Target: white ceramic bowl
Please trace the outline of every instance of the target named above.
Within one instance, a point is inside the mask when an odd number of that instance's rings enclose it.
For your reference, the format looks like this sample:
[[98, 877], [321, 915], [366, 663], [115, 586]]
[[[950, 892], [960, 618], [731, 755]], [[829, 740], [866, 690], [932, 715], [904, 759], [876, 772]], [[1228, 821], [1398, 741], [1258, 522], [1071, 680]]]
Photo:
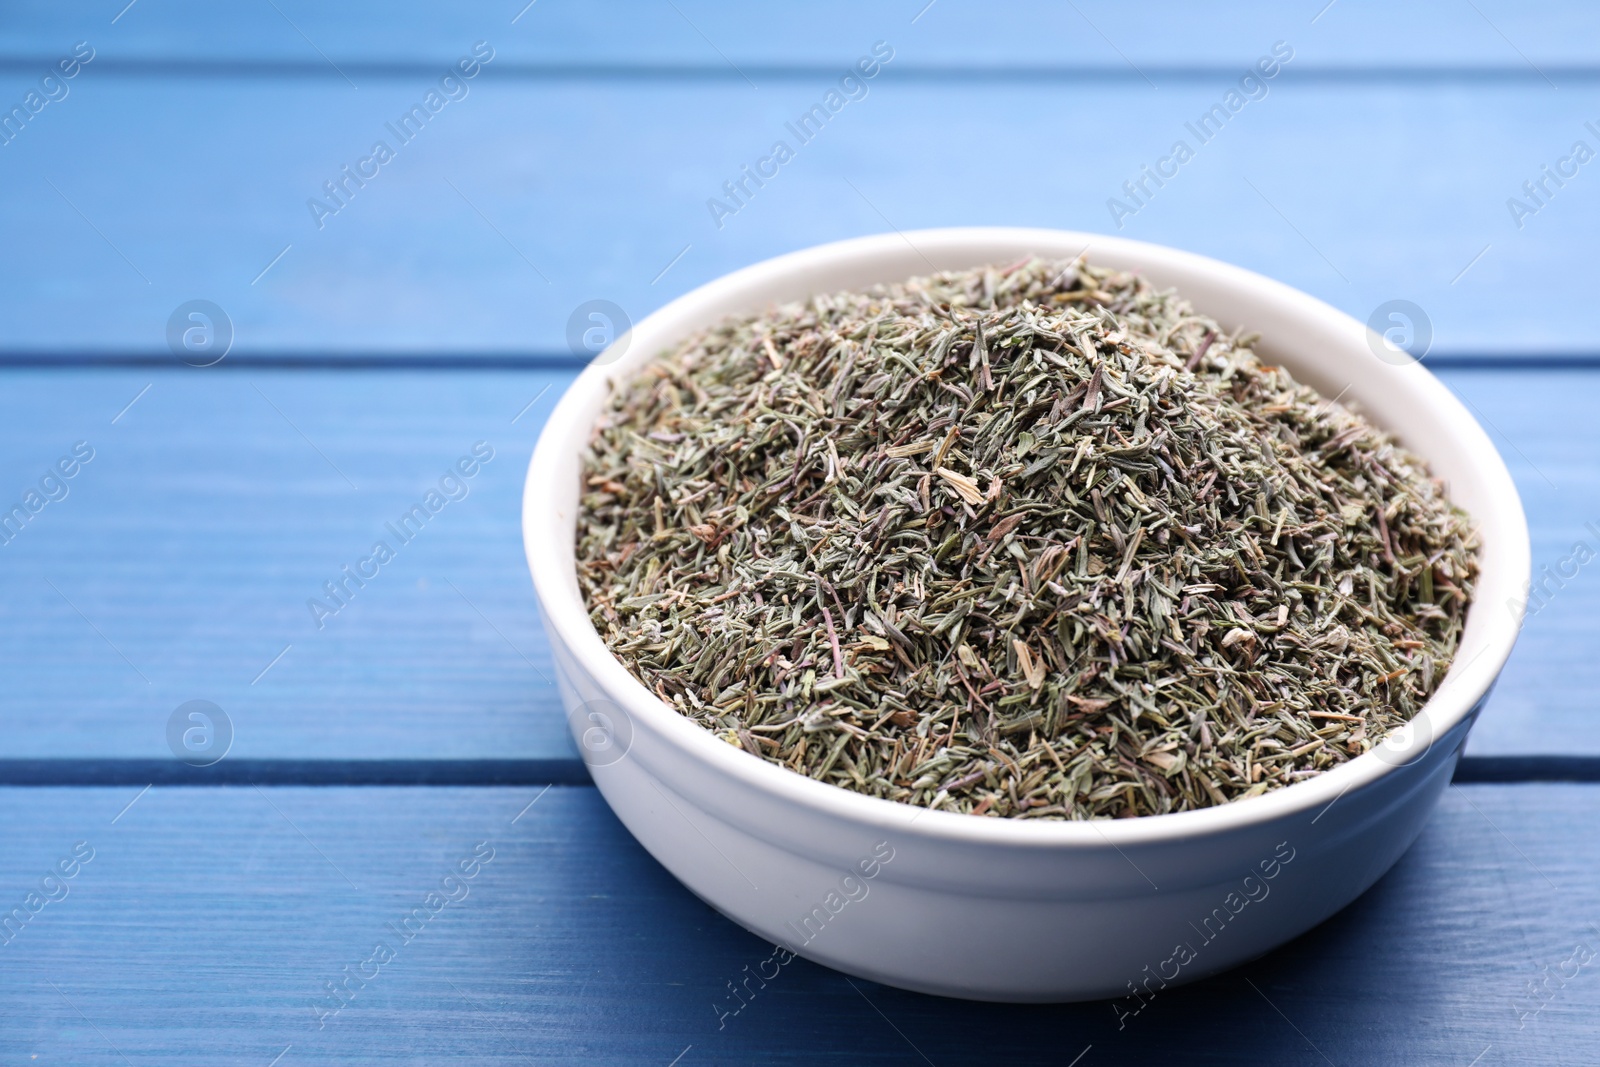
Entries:
[[[1456, 398], [1421, 365], [1398, 366], [1376, 358], [1365, 326], [1304, 293], [1242, 269], [1185, 252], [1112, 237], [1048, 230], [969, 228], [874, 236], [806, 249], [729, 274], [674, 301], [634, 326], [619, 359], [600, 358], [572, 384], [543, 429], [526, 478], [523, 517], [525, 547], [574, 734], [600, 792], [636, 838], [692, 891], [741, 926], [802, 956], [862, 977], [929, 993], [996, 1001], [1063, 1001], [1118, 997], [1117, 1013], [1136, 1012], [1165, 986], [1192, 980], [1258, 956], [1328, 918], [1372, 885], [1413, 842], [1449, 780], [1472, 723], [1513, 645], [1520, 621], [1507, 607], [1529, 575], [1529, 541], [1518, 493], [1492, 442]], [[580, 454], [613, 384], [689, 334], [722, 318], [825, 291], [859, 288], [941, 270], [1011, 262], [1026, 254], [1067, 258], [1085, 251], [1097, 265], [1139, 271], [1160, 287], [1173, 287], [1222, 325], [1261, 331], [1258, 353], [1330, 396], [1339, 394], [1427, 460], [1481, 529], [1481, 576], [1454, 667], [1419, 717], [1383, 747], [1311, 779], [1255, 798], [1192, 812], [1097, 822], [1007, 820], [926, 811], [829, 786], [764, 762], [716, 738], [660, 701], [609, 652], [588, 619], [575, 579], [574, 548]], [[742, 981], [771, 978], [787, 956], [753, 961]]]

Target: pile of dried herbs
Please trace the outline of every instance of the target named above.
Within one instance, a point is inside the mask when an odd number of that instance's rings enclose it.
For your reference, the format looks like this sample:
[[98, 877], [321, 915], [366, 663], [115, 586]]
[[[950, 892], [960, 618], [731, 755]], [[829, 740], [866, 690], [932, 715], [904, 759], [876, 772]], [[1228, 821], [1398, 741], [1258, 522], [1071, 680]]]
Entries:
[[1180, 298], [1127, 273], [1035, 259], [779, 307], [695, 336], [619, 387], [590, 444], [577, 538], [579, 580], [596, 626], [614, 653], [666, 702], [733, 745], [824, 782], [904, 803], [971, 814], [1078, 819], [1183, 811], [1259, 794], [1321, 772], [1366, 751], [1419, 709], [1449, 667], [1473, 588], [1475, 534], [1420, 462], [1359, 417], [1255, 358], [1251, 336], [1229, 336]]

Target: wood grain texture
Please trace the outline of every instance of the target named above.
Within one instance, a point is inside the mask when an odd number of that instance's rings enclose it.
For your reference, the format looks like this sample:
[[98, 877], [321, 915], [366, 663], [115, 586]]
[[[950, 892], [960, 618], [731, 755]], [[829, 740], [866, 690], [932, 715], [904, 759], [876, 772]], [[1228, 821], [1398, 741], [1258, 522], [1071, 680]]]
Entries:
[[[131, 369], [0, 370], [0, 501], [14, 501], [79, 439], [96, 455], [0, 554], [0, 757], [165, 758], [164, 723], [178, 702], [201, 696], [225, 706], [236, 726], [233, 771], [252, 760], [362, 761], [367, 781], [460, 781], [441, 760], [571, 761], [516, 531], [522, 473], [543, 415], [573, 371], [564, 327], [578, 303], [603, 296], [637, 317], [724, 271], [816, 242], [895, 228], [984, 223], [1111, 229], [1106, 203], [1276, 39], [1292, 42], [1296, 60], [1121, 231], [1232, 260], [1297, 285], [1360, 317], [1397, 296], [1427, 309], [1437, 353], [1600, 353], [1590, 289], [1596, 199], [1583, 172], [1518, 228], [1505, 203], [1600, 117], [1600, 12], [1578, 3], [1360, 5], [843, 3], [726, 7], [703, 0], [587, 5], [502, 0], [423, 6], [27, 0], [0, 19], [0, 107], [10, 108], [76, 40], [92, 41], [98, 58], [1, 153], [0, 361], [135, 357]], [[1594, 785], [1454, 787], [1416, 848], [1360, 902], [1292, 945], [1231, 974], [1164, 995], [1121, 1030], [1108, 1004], [1022, 1009], [926, 999], [794, 962], [734, 1016], [728, 988], [771, 951], [687, 893], [632, 841], [591, 788], [0, 788], [0, 920], [82, 841], [95, 850], [56, 902], [0, 938], [0, 1061], [25, 1064], [792, 1063], [1590, 1064], [1600, 1057], [1596, 966], [1552, 980], [1579, 945], [1600, 949]], [[1525, 494], [1537, 565], [1557, 566], [1600, 519], [1600, 373], [1446, 373], [1495, 435]], [[1469, 750], [1512, 770], [1519, 754], [1600, 754], [1594, 647], [1600, 583], [1588, 565], [1531, 619]], [[320, 230], [305, 204], [477, 39], [493, 42], [495, 63]], [[720, 229], [705, 203], [877, 39], [897, 50], [884, 74]], [[320, 630], [305, 604], [480, 439], [497, 457]], [[194, 297], [221, 303], [237, 330], [234, 355], [318, 365], [409, 356], [451, 370], [179, 370], [167, 362], [167, 317]], [[481, 841], [495, 859], [347, 1004], [319, 1026], [313, 1005]], [[498, 358], [567, 363], [567, 369], [465, 370]], [[333, 780], [337, 762], [299, 765], [304, 781]]]
[[[0, 370], [0, 490], [8, 507], [79, 439], [91, 442], [96, 455], [0, 554], [0, 681], [10, 709], [5, 757], [164, 757], [166, 719], [184, 700], [212, 699], [235, 720], [234, 756], [245, 759], [565, 759], [574, 755], [550, 676], [547, 644], [528, 580], [519, 534], [522, 481], [533, 440], [571, 372], [210, 370]], [[1455, 371], [1443, 375], [1490, 430], [1517, 479], [1532, 527], [1535, 564], [1558, 566], [1579, 539], [1599, 551], [1600, 453], [1600, 371]], [[1532, 617], [1470, 744], [1470, 755], [1600, 754], [1600, 722], [1593, 714], [1600, 667], [1592, 653], [1600, 602], [1600, 564], [1589, 564]], [[482, 439], [497, 449], [462, 501], [449, 503], [409, 545], [400, 545], [384, 527], [424, 497], [449, 465]], [[392, 541], [397, 557], [319, 629], [308, 603], [380, 540]], [[112, 425], [110, 420], [148, 384], [150, 389]]]
[[[155, 789], [135, 800], [134, 789], [0, 789], [0, 900], [9, 910], [80, 840], [95, 850], [60, 900], [47, 905], [0, 949], [0, 1057], [9, 1063], [138, 1064], [298, 1064], [509, 1063], [703, 1064], [1069, 1064], [1113, 1064], [1400, 1064], [1413, 1065], [1588, 1064], [1600, 1053], [1600, 981], [1593, 961], [1531, 1000], [1526, 990], [1585, 946], [1598, 951], [1600, 839], [1584, 830], [1600, 817], [1600, 791], [1587, 785], [1453, 787], [1415, 848], [1364, 898], [1318, 929], [1256, 963], [1192, 986], [1163, 992], [1121, 1029], [1111, 1004], [1039, 1007], [981, 1005], [903, 993], [795, 960], [737, 1012], [727, 985], [769, 957], [772, 949], [693, 898], [629, 838], [592, 789]], [[409, 944], [389, 931], [481, 841], [495, 854]], [[397, 953], [320, 1028], [312, 1004], [387, 937]]]
[[[179, 372], [7, 372], [0, 400], [7, 506], [79, 439], [90, 441], [96, 456], [69, 481], [67, 498], [47, 505], [0, 552], [0, 676], [10, 710], [6, 755], [166, 755], [166, 719], [183, 701], [208, 698], [234, 719], [236, 757], [564, 757], [570, 754], [519, 538], [521, 486], [534, 439], [566, 375], [187, 371]], [[495, 455], [407, 544], [390, 530], [480, 441]], [[324, 587], [367, 558], [380, 540], [395, 552], [332, 616], [318, 617], [307, 601], [335, 606]], [[148, 384], [151, 388], [113, 425], [110, 420]]]
[[[1470, 740], [1467, 753], [1477, 756], [1540, 753], [1567, 754], [1599, 752], [1600, 661], [1593, 652], [1600, 643], [1600, 538], [1600, 427], [1592, 413], [1600, 402], [1600, 374], [1573, 372], [1513, 372], [1451, 371], [1440, 376], [1466, 402], [1495, 443], [1513, 474], [1528, 517], [1535, 579], [1554, 573], [1546, 587], [1552, 594], [1531, 606], [1515, 649]], [[1502, 603], [1489, 610], [1510, 611]]]
[[1323, 2], [1289, 5], [1260, 1], [1119, 5], [1107, 0], [1082, 0], [1072, 6], [1036, 0], [993, 6], [942, 0], [825, 0], [802, 7], [721, 4], [711, 0], [677, 0], [671, 5], [635, 0], [602, 6], [502, 0], [423, 5], [320, 5], [308, 0], [275, 0], [274, 5], [211, 5], [198, 0], [136, 5], [111, 24], [128, 0], [57, 3], [32, 0], [12, 5], [0, 34], [0, 55], [34, 55], [60, 40], [104, 39], [114, 55], [182, 62], [267, 59], [338, 78], [322, 55], [346, 68], [364, 61], [430, 62], [451, 59], [457, 42], [486, 36], [514, 59], [540, 63], [691, 64], [712, 70], [765, 64], [830, 63], [852, 58], [862, 42], [882, 38], [915, 42], [931, 61], [954, 64], [1092, 66], [1134, 76], [1153, 67], [1247, 62], [1275, 38], [1290, 39], [1317, 63], [1428, 68], [1472, 64], [1527, 72], [1593, 62], [1600, 21], [1590, 6], [1572, 2], [1516, 4], [1506, 0], [1479, 0], [1481, 16], [1444, 0], [1395, 5], [1341, 3], [1324, 12]]
[[[785, 128], [832, 87], [834, 77], [808, 73], [755, 90], [741, 80], [516, 79], [486, 73], [405, 145], [386, 129], [435, 82], [419, 72], [374, 76], [358, 92], [339, 78], [163, 77], [87, 67], [66, 99], [45, 108], [6, 148], [0, 175], [0, 226], [29, 254], [0, 268], [5, 350], [166, 353], [165, 326], [180, 302], [203, 297], [227, 310], [240, 352], [565, 352], [568, 317], [584, 300], [611, 299], [636, 319], [686, 290], [754, 261], [822, 242], [880, 232], [973, 223], [1109, 231], [1213, 255], [1296, 285], [1365, 320], [1382, 302], [1403, 297], [1427, 309], [1437, 352], [1600, 352], [1600, 331], [1588, 310], [1589, 242], [1600, 200], [1585, 191], [1586, 168], [1519, 228], [1506, 201], [1568, 151], [1600, 109], [1600, 81], [1577, 81], [1556, 91], [1541, 80], [1276, 82], [1203, 145], [1185, 127], [1225, 95], [1235, 79], [1219, 74], [1154, 87], [1137, 78], [1031, 82], [891, 79], [895, 64], [916, 58], [908, 43], [865, 98], [849, 104], [805, 145]], [[707, 205], [760, 159], [781, 139], [796, 153], [734, 216], [717, 218]], [[307, 203], [364, 157], [380, 139], [396, 152], [332, 217], [316, 217]], [[1196, 154], [1132, 216], [1114, 215], [1109, 200], [1138, 205], [1123, 189], [1181, 140]]]

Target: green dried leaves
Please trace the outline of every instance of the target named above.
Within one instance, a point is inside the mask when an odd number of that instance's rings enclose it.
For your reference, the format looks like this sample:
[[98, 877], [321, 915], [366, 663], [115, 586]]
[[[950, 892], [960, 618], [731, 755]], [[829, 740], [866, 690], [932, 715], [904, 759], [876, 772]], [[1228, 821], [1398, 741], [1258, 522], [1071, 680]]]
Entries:
[[1249, 343], [1130, 274], [1038, 260], [830, 295], [720, 325], [665, 355], [617, 393], [591, 444], [578, 532], [579, 583], [606, 643], [658, 696], [734, 745], [817, 779], [895, 801], [977, 814], [1074, 819], [1181, 811], [1260, 793], [1323, 771], [1366, 750], [1419, 709], [1448, 668], [1472, 592], [1474, 535], [1419, 462], [1357, 416], [1255, 359]]

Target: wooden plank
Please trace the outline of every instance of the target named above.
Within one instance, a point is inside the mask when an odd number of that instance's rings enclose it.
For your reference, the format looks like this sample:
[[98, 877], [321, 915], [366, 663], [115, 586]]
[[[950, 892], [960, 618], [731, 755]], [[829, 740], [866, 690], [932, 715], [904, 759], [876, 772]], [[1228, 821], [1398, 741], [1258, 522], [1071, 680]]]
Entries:
[[[0, 553], [0, 681], [11, 707], [27, 710], [9, 721], [5, 757], [164, 758], [166, 718], [185, 700], [211, 699], [234, 719], [239, 759], [566, 759], [574, 755], [549, 675], [548, 648], [528, 581], [518, 531], [522, 477], [537, 431], [571, 372], [506, 371], [140, 370], [8, 370], [0, 373], [0, 488], [9, 507], [80, 439], [96, 454]], [[1600, 371], [1453, 371], [1443, 376], [1481, 415], [1516, 476], [1530, 518], [1536, 566], [1559, 566], [1580, 538], [1598, 551], [1600, 456]], [[1469, 746], [1470, 755], [1600, 754], [1600, 722], [1593, 713], [1600, 667], [1592, 653], [1600, 594], [1594, 566], [1585, 566], [1533, 615]], [[482, 439], [497, 450], [460, 502], [450, 503], [410, 545], [400, 546], [385, 527], [436, 485], [446, 467]], [[307, 602], [380, 540], [392, 541], [398, 557], [319, 629]]]
[[319, 5], [306, 0], [279, 0], [273, 5], [209, 5], [197, 0], [127, 7], [127, 0], [53, 4], [36, 0], [13, 6], [0, 37], [0, 54], [27, 55], [88, 36], [103, 38], [116, 55], [191, 63], [208, 59], [266, 59], [328, 69], [322, 55], [346, 68], [364, 61], [448, 62], [462, 42], [487, 37], [510, 57], [531, 62], [696, 64], [705, 68], [846, 61], [874, 39], [903, 40], [925, 62], [1005, 66], [1097, 64], [1113, 71], [1176, 64], [1249, 62], [1274, 39], [1290, 39], [1311, 58], [1324, 63], [1434, 65], [1472, 63], [1528, 69], [1523, 54], [1544, 69], [1564, 63], [1592, 64], [1600, 26], [1590, 6], [1574, 3], [1513, 4], [1506, 0], [1485, 0], [1470, 19], [1444, 0], [1401, 5], [1311, 4], [1289, 8], [1261, 0], [1238, 3], [1158, 3], [1130, 8], [1103, 0], [1069, 6], [1034, 0], [994, 7], [922, 0], [823, 1], [800, 8], [679, 0], [671, 6], [642, 0], [597, 6], [501, 0], [396, 8], [374, 4]]
[[[1600, 692], [1600, 662], [1594, 654], [1600, 618], [1600, 542], [1600, 429], [1591, 413], [1600, 401], [1600, 374], [1578, 372], [1454, 371], [1441, 375], [1487, 428], [1512, 472], [1529, 519], [1533, 572], [1548, 594], [1532, 598], [1517, 647], [1469, 741], [1468, 753], [1477, 756], [1540, 753], [1558, 754], [1600, 751], [1596, 694]], [[1493, 611], [1510, 611], [1511, 605], [1491, 605]]]
[[[345, 373], [140, 370], [91, 373], [8, 371], [0, 405], [8, 507], [78, 440], [87, 441], [95, 456], [0, 552], [0, 683], [17, 715], [5, 754], [164, 756], [166, 719], [185, 700], [208, 699], [223, 707], [235, 724], [234, 755], [306, 758], [427, 756], [566, 757], [571, 751], [555, 697], [518, 534], [522, 482], [533, 441], [566, 376], [548, 373], [446, 375], [436, 372]], [[390, 529], [482, 441], [494, 454], [463, 487], [405, 543]], [[346, 583], [343, 566], [358, 567], [380, 540], [395, 553], [329, 617], [310, 610], [312, 597], [333, 610], [324, 582]]]
[[[773, 950], [693, 898], [629, 838], [592, 788], [502, 789], [36, 789], [0, 790], [0, 903], [16, 907], [81, 840], [94, 856], [2, 947], [0, 1057], [15, 1063], [132, 1064], [186, 1062], [265, 1064], [440, 1062], [666, 1064], [969, 1063], [1236, 1063], [1441, 1065], [1590, 1062], [1600, 1048], [1600, 978], [1573, 953], [1600, 949], [1596, 879], [1600, 789], [1553, 785], [1453, 787], [1415, 848], [1364, 898], [1310, 934], [1237, 971], [1159, 995], [1121, 1028], [1113, 1005], [999, 1006], [930, 998], [855, 980], [796, 959], [735, 1013], [729, 984], [761, 969]], [[494, 852], [409, 943], [390, 930], [465, 859]], [[336, 1014], [324, 984], [344, 979], [346, 966], [368, 973]], [[379, 940], [395, 943], [388, 963], [363, 967]]]
[[[583, 301], [609, 298], [636, 318], [691, 287], [776, 253], [865, 233], [962, 223], [1030, 225], [1109, 231], [1213, 254], [1295, 284], [1366, 320], [1381, 303], [1402, 297], [1427, 309], [1436, 352], [1600, 352], [1600, 327], [1588, 312], [1589, 233], [1600, 205], [1582, 171], [1518, 228], [1506, 201], [1581, 138], [1600, 145], [1583, 123], [1600, 112], [1600, 81], [1552, 89], [1542, 82], [1279, 83], [1203, 145], [1185, 127], [1222, 98], [1231, 80], [1199, 78], [1154, 89], [1136, 78], [1072, 83], [881, 81], [803, 145], [784, 126], [823, 97], [833, 81], [808, 75], [755, 91], [742, 82], [483, 79], [405, 145], [386, 130], [432, 83], [416, 73], [376, 78], [358, 92], [336, 79], [235, 78], [209, 81], [119, 75], [89, 67], [68, 98], [39, 113], [7, 148], [0, 174], [0, 225], [27, 254], [0, 267], [4, 352], [136, 351], [165, 357], [167, 322], [182, 302], [202, 297], [223, 307], [236, 330], [235, 352], [539, 352], [567, 354], [566, 323]], [[397, 153], [334, 214], [316, 217], [307, 203], [381, 139]], [[707, 207], [781, 138], [797, 153], [730, 218]], [[1130, 217], [1107, 203], [1135, 204], [1122, 189], [1183, 139], [1197, 154]], [[193, 143], [198, 151], [150, 152], [148, 145]], [[1405, 166], [1375, 165], [1399, 151]]]

